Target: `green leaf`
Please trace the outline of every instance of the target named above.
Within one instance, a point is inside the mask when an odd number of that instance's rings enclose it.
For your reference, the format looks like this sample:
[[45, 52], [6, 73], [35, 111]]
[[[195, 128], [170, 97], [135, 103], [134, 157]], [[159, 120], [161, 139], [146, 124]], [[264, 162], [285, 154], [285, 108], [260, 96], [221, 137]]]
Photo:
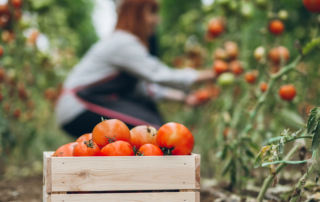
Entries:
[[302, 161], [282, 161], [268, 162], [262, 164], [262, 167], [264, 167], [274, 164], [284, 163], [287, 164], [300, 164], [305, 163], [308, 161], [306, 160]]
[[270, 151], [271, 146], [266, 146], [262, 148], [255, 160], [254, 167], [254, 168], [258, 168], [264, 160], [265, 157], [268, 151]]
[[250, 149], [246, 149], [245, 152], [247, 155], [248, 156], [252, 158], [255, 158], [255, 156], [251, 150]]
[[304, 121], [302, 117], [296, 112], [292, 110], [286, 109], [282, 109], [284, 110], [281, 110], [280, 114], [284, 121], [289, 122], [287, 123], [294, 124], [296, 126], [300, 126], [304, 125]]
[[228, 144], [227, 146], [226, 144], [222, 151], [221, 158], [221, 160], [225, 160], [227, 156], [229, 146], [228, 148]]
[[231, 158], [229, 159], [228, 160], [224, 167], [222, 171], [222, 176], [226, 175], [231, 168], [232, 166], [232, 159]]
[[320, 142], [320, 127], [319, 125], [315, 131], [314, 130], [314, 135], [312, 140], [311, 151], [315, 151], [319, 146]]
[[277, 136], [279, 137], [274, 137], [269, 139], [268, 142], [268, 143], [272, 143], [278, 141], [282, 138], [284, 137], [282, 136]]
[[313, 39], [312, 42], [308, 43], [303, 49], [303, 54], [306, 55], [308, 54], [315, 48], [320, 44], [320, 38], [315, 38], [317, 39]]

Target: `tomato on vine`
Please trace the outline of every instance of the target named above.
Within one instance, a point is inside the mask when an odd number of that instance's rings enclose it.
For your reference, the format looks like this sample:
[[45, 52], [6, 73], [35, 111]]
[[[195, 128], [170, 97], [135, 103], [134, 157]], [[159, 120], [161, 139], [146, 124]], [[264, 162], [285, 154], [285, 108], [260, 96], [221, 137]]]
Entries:
[[284, 32], [285, 26], [282, 21], [278, 20], [274, 20], [270, 22], [269, 26], [269, 30], [272, 34], [276, 35], [280, 35]]
[[73, 152], [74, 148], [78, 143], [79, 142], [71, 142], [73, 143], [69, 143], [58, 148], [53, 155], [53, 157], [69, 157], [73, 156]]
[[233, 84], [235, 80], [235, 78], [234, 74], [227, 72], [228, 73], [224, 73], [219, 76], [218, 80], [218, 84], [223, 87], [225, 87], [229, 86]]
[[303, 3], [306, 9], [310, 12], [316, 13], [320, 13], [320, 0], [303, 0]]
[[219, 75], [223, 73], [228, 71], [229, 70], [228, 65], [229, 64], [221, 60], [216, 60], [213, 65], [213, 69], [216, 74]]
[[163, 152], [158, 146], [151, 144], [146, 144], [142, 146], [139, 150], [138, 155], [147, 156], [163, 156]]
[[211, 36], [216, 37], [222, 34], [223, 33], [225, 28], [222, 19], [216, 18], [215, 18], [211, 20], [210, 21], [208, 25], [208, 31]]
[[210, 94], [209, 90], [205, 89], [200, 89], [202, 90], [196, 90], [198, 91], [194, 92], [194, 95], [200, 103], [202, 103], [208, 101], [210, 98]]
[[239, 48], [237, 43], [232, 41], [228, 41], [226, 42], [225, 42], [224, 46], [229, 60], [233, 60], [237, 59], [237, 58], [239, 54]]
[[87, 141], [83, 141], [78, 143], [74, 148], [73, 152], [73, 156], [100, 156], [100, 149], [96, 143], [91, 140]]
[[290, 54], [287, 48], [286, 48], [282, 46], [279, 46], [274, 48], [269, 51], [268, 58], [275, 64], [280, 64], [282, 62], [288, 62], [290, 58]]
[[236, 60], [232, 61], [230, 64], [230, 68], [233, 73], [238, 76], [242, 74], [244, 70], [242, 67], [242, 65], [240, 61]]
[[94, 127], [92, 134], [93, 141], [101, 148], [102, 148], [108, 144], [110, 139], [114, 138], [119, 141], [124, 141], [130, 143], [131, 143], [131, 136], [129, 128], [122, 121], [115, 119], [109, 119], [111, 120], [107, 120], [103, 121]]
[[245, 74], [245, 80], [248, 82], [246, 83], [253, 84], [256, 82], [256, 74], [253, 72], [249, 72]]
[[194, 138], [192, 134], [184, 125], [177, 123], [175, 123], [171, 122], [164, 125], [158, 130], [157, 141], [158, 145], [162, 150], [164, 153], [164, 155], [188, 155], [192, 152], [194, 145]]
[[15, 8], [20, 8], [22, 5], [23, 1], [21, 0], [11, 0], [12, 3]]
[[107, 145], [103, 148], [102, 148], [100, 153], [102, 157], [103, 156], [135, 156], [134, 151], [132, 147], [128, 142], [122, 141], [117, 141], [112, 143], [111, 143]]
[[157, 131], [154, 127], [148, 126], [138, 126], [130, 130], [131, 136], [131, 145], [137, 149], [138, 151], [140, 148], [140, 147], [146, 144], [150, 144], [157, 145], [156, 139], [157, 135]]
[[2, 46], [0, 46], [0, 57], [2, 57], [4, 53], [4, 50]]
[[292, 101], [296, 95], [296, 90], [294, 86], [290, 84], [282, 86], [279, 90], [279, 96], [284, 100], [288, 101]]
[[268, 89], [268, 83], [264, 82], [261, 82], [259, 86], [261, 91], [264, 92]]

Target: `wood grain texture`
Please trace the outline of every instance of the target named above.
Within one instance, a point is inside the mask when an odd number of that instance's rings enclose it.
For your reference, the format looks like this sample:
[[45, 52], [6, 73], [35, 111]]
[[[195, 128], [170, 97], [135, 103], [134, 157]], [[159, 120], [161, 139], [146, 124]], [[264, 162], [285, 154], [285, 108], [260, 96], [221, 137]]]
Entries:
[[44, 152], [44, 173], [43, 171], [44, 184], [46, 188], [46, 193], [51, 193], [52, 191], [52, 156], [51, 158], [52, 154], [49, 152]]
[[113, 202], [197, 202], [197, 192], [168, 192], [166, 193], [136, 193], [114, 194], [67, 194], [65, 195], [61, 194], [57, 195], [51, 195], [51, 202], [106, 202], [104, 201]]
[[[195, 162], [195, 156], [179, 156], [151, 157], [147, 156], [141, 157], [133, 157], [76, 157], [52, 157], [52, 168], [51, 172], [52, 176], [52, 192], [71, 191], [90, 191], [143, 190], [164, 190], [187, 189], [196, 189]], [[48, 168], [48, 173], [50, 172]]]
[[200, 202], [201, 201], [200, 196], [200, 192], [196, 192], [195, 194], [196, 194], [195, 198], [196, 196], [195, 201], [196, 202]]
[[196, 189], [200, 189], [201, 187], [201, 156], [199, 155], [195, 155], [195, 187]]

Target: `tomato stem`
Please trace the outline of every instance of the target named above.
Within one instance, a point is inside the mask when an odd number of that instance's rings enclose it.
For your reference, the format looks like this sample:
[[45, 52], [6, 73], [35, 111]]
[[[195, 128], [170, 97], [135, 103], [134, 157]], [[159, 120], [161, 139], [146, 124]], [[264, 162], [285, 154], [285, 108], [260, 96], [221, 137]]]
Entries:
[[171, 152], [175, 149], [173, 148], [169, 148], [171, 149], [167, 148], [163, 147], [164, 148], [160, 148], [163, 152], [164, 156], [168, 156], [173, 154]]
[[87, 145], [87, 147], [92, 148], [96, 148], [94, 147], [95, 145], [95, 144], [91, 138], [89, 141], [86, 141], [83, 143]]
[[105, 136], [108, 140], [109, 143], [113, 143], [117, 141], [116, 137], [115, 139], [116, 135], [113, 137], [109, 137]]
[[144, 156], [144, 153], [139, 151], [139, 150], [136, 149], [136, 146], [133, 147], [134, 155], [137, 156]]

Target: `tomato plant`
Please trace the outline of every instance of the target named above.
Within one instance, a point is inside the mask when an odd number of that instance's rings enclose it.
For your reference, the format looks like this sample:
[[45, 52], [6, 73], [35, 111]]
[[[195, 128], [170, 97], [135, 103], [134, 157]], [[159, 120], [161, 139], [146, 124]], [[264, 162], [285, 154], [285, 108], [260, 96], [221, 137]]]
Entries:
[[236, 60], [234, 61], [233, 61], [229, 64], [230, 66], [231, 71], [236, 75], [238, 76], [242, 74], [244, 71], [244, 69], [243, 69], [240, 61]]
[[223, 33], [225, 28], [224, 27], [223, 20], [219, 18], [213, 18], [215, 19], [211, 19], [208, 25], [208, 31], [211, 36], [216, 37], [222, 34]]
[[177, 123], [168, 123], [164, 125], [158, 130], [157, 141], [158, 145], [163, 151], [165, 155], [188, 155], [192, 152], [194, 145], [194, 138], [192, 134], [184, 125]]

